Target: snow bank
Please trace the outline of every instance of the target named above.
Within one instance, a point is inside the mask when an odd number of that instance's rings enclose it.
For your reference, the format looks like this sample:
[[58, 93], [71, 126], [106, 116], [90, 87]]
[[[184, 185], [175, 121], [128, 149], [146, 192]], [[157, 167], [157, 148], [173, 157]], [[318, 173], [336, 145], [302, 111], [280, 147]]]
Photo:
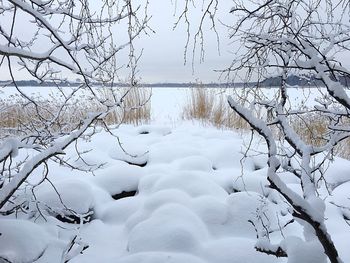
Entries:
[[[318, 243], [304, 237], [303, 227], [292, 219], [292, 210], [274, 190], [265, 187], [268, 183], [266, 179], [267, 165], [266, 158], [261, 155], [251, 156], [241, 162], [245, 147], [242, 138], [233, 132], [199, 127], [187, 124], [171, 129], [167, 126], [147, 125], [136, 127], [125, 125], [114, 131], [118, 137], [108, 137], [104, 131], [89, 141], [79, 140], [81, 150], [94, 149], [85, 155], [91, 163], [106, 163], [92, 175], [81, 171], [72, 171], [49, 162], [52, 172], [49, 176], [55, 188], [48, 181], [34, 189], [35, 196], [29, 201], [35, 214], [18, 213], [18, 217], [26, 220], [15, 219], [13, 215], [0, 217], [0, 256], [14, 262], [31, 262], [45, 251], [41, 262], [60, 262], [58, 258], [67, 248], [70, 239], [75, 236], [86, 248], [69, 262], [78, 263], [111, 262], [134, 263], [155, 263], [159, 262], [184, 263], [224, 263], [228, 262], [271, 263], [290, 263], [301, 262], [324, 263], [324, 255]], [[326, 200], [326, 224], [345, 262], [350, 259], [346, 240], [350, 239], [350, 230], [343, 217], [347, 213], [342, 206], [350, 206], [349, 199], [350, 183], [348, 171], [349, 162], [337, 158], [325, 175], [332, 188], [332, 196]], [[257, 234], [268, 236], [273, 244], [280, 244], [287, 251], [289, 258], [278, 258], [258, 252], [255, 248]], [[81, 224], [57, 221], [57, 214], [66, 215], [72, 213], [76, 215], [91, 213], [91, 221]], [[284, 173], [279, 176], [292, 189], [300, 192], [299, 179], [289, 173]], [[67, 156], [73, 159], [75, 155], [73, 147], [68, 149]], [[42, 212], [47, 222], [41, 217], [37, 207]]]
[[34, 223], [28, 221], [15, 219], [12, 220], [0, 218], [0, 262], [7, 262], [26, 263], [33, 262], [39, 259], [44, 253], [49, 244], [49, 236], [41, 227]]
[[62, 216], [67, 215], [83, 215], [88, 213], [92, 209], [94, 205], [94, 201], [92, 187], [87, 183], [81, 180], [75, 179], [69, 179], [56, 182], [54, 186], [48, 183], [44, 183], [34, 190], [35, 195], [36, 199], [31, 203], [33, 207], [30, 208], [35, 211], [38, 206], [40, 210], [45, 211], [49, 214]]

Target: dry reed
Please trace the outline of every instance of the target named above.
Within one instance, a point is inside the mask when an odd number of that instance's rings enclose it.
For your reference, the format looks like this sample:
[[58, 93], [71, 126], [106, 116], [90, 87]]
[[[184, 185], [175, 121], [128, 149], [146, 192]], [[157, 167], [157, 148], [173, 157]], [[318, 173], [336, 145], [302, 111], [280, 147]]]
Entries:
[[[316, 112], [308, 113], [291, 118], [290, 124], [303, 141], [310, 145], [318, 147], [323, 145], [327, 143], [328, 134], [330, 131], [328, 128], [331, 124], [328, 118]], [[334, 149], [334, 154], [343, 158], [350, 159], [350, 137], [340, 142]], [[340, 125], [344, 124], [344, 120], [340, 120]]]
[[[115, 97], [119, 98], [123, 94], [127, 93], [119, 107], [109, 113], [103, 120], [108, 125], [112, 125], [121, 123], [125, 123], [138, 125], [142, 123], [148, 123], [150, 119], [150, 103], [148, 103], [150, 96], [150, 90], [142, 88], [135, 88], [128, 90], [124, 89], [118, 89], [115, 93], [108, 89], [101, 89], [98, 93], [98, 98], [90, 97], [82, 95], [72, 99], [63, 105], [62, 100], [55, 98], [50, 98], [46, 99], [40, 98], [35, 98], [35, 104], [29, 102], [19, 95], [10, 97], [5, 99], [0, 99], [1, 106], [0, 111], [0, 129], [2, 134], [10, 132], [12, 133], [26, 129], [23, 127], [33, 126], [37, 129], [44, 128], [48, 128], [53, 131], [62, 130], [66, 131], [73, 129], [85, 118], [92, 112], [102, 112], [108, 109], [106, 105], [113, 105], [113, 101]], [[49, 128], [44, 126], [49, 124]]]
[[[183, 110], [182, 117], [186, 120], [198, 120], [203, 124], [208, 124], [220, 128], [233, 128], [241, 130], [244, 132], [251, 129], [250, 125], [237, 114], [229, 107], [223, 92], [220, 92], [216, 89], [211, 89], [200, 87], [191, 88], [189, 96]], [[290, 125], [295, 131], [307, 144], [315, 146], [323, 146], [327, 141], [327, 137], [329, 122], [327, 118], [317, 113], [307, 113], [302, 115], [295, 115], [290, 118]], [[336, 147], [334, 153], [338, 156], [348, 159], [350, 159], [350, 138], [343, 141], [338, 145]], [[269, 117], [267, 112], [262, 109], [264, 108], [252, 110], [256, 117], [266, 120]], [[236, 94], [236, 98], [240, 104], [248, 104], [248, 96], [241, 96]], [[277, 138], [283, 139], [281, 131], [276, 127], [272, 129]]]
[[228, 106], [225, 94], [222, 92], [220, 92], [216, 89], [204, 88], [200, 86], [198, 87], [190, 88], [190, 94], [184, 107], [182, 115], [183, 119], [188, 120], [193, 120], [193, 119], [201, 121], [204, 124], [209, 124], [219, 128], [233, 128], [243, 130], [248, 130], [250, 127], [248, 123], [244, 120]]

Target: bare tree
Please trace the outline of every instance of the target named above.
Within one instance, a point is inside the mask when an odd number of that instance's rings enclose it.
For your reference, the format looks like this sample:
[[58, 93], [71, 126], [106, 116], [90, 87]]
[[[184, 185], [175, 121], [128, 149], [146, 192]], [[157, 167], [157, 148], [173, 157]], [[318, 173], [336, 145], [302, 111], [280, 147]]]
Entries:
[[[350, 136], [350, 99], [347, 93], [348, 87], [346, 83], [350, 78], [350, 70], [343, 65], [342, 55], [350, 53], [350, 26], [349, 22], [350, 6], [349, 1], [307, 0], [291, 0], [242, 1], [234, 0], [231, 12], [236, 22], [229, 26], [232, 38], [242, 45], [231, 66], [222, 72], [230, 76], [241, 76], [245, 83], [256, 83], [248, 88], [257, 93], [260, 87], [264, 87], [264, 80], [273, 76], [278, 80], [278, 89], [274, 96], [267, 96], [263, 93], [248, 102], [251, 106], [266, 109], [269, 113], [269, 120], [257, 118], [250, 110], [230, 97], [228, 101], [231, 108], [250, 124], [253, 130], [265, 139], [268, 147], [268, 179], [271, 188], [280, 193], [293, 209], [293, 216], [308, 227], [312, 228], [331, 263], [342, 262], [325, 223], [324, 202], [319, 196], [318, 188], [322, 182], [327, 185], [323, 177], [325, 164], [332, 159], [337, 146]], [[291, 84], [288, 78], [293, 75], [297, 76], [312, 86], [319, 86], [312, 91], [320, 93], [319, 98], [311, 110], [293, 108], [289, 100]], [[295, 119], [305, 123], [305, 130], [311, 123], [307, 118], [310, 114], [319, 119], [324, 120], [325, 133], [319, 134], [318, 145], [306, 141], [300, 134], [294, 125]], [[299, 180], [302, 190], [302, 196], [289, 189], [279, 175], [280, 170], [293, 173]], [[277, 255], [281, 254], [281, 246], [257, 246], [260, 251]]]
[[[139, 57], [132, 44], [138, 36], [147, 31], [148, 26], [147, 3], [135, 5], [133, 0], [112, 1], [108, 0], [97, 1], [49, 0], [45, 1], [31, 0], [0, 0], [0, 70], [7, 73], [12, 80], [3, 87], [13, 86], [20, 99], [22, 110], [27, 113], [28, 118], [17, 120], [16, 124], [2, 131], [0, 150], [0, 208], [3, 213], [10, 213], [13, 209], [12, 201], [16, 191], [39, 166], [43, 167], [42, 181], [46, 179], [48, 169], [47, 162], [51, 160], [77, 168], [63, 159], [65, 149], [83, 135], [89, 127], [93, 127], [97, 122], [103, 123], [107, 115], [123, 107], [123, 103], [131, 89], [136, 87], [136, 68]], [[48, 103], [44, 103], [39, 99], [28, 95], [28, 91], [18, 85], [18, 81], [24, 73], [42, 83], [53, 86], [58, 97]], [[79, 99], [82, 95], [97, 106], [91, 113], [86, 112], [79, 118], [71, 120], [70, 115]], [[121, 93], [114, 88], [115, 81], [127, 80], [129, 89], [125, 92]], [[69, 88], [63, 88], [64, 81], [80, 79], [77, 84]], [[127, 58], [125, 66], [117, 60], [116, 55], [123, 52]], [[128, 76], [119, 77], [117, 73], [123, 67], [128, 69]], [[101, 88], [108, 89], [108, 94], [100, 92]], [[95, 130], [91, 130], [88, 135], [94, 134]]]
[[[194, 63], [197, 56], [198, 49], [199, 47], [198, 59], [199, 57], [199, 62], [203, 62], [205, 57], [205, 32], [209, 30], [214, 32], [218, 46], [218, 53], [220, 53], [219, 42], [219, 35], [216, 26], [217, 23], [216, 16], [219, 4], [219, 0], [206, 0], [197, 2], [192, 0], [179, 1], [175, 0], [174, 2], [175, 10], [175, 14], [177, 18], [174, 25], [174, 29], [179, 26], [181, 22], [185, 25], [186, 29], [186, 41], [184, 49], [184, 63], [186, 64], [188, 60], [188, 51], [192, 51], [190, 57], [192, 64], [192, 70], [194, 70]], [[200, 9], [200, 18], [198, 22], [193, 20], [192, 15], [199, 7]], [[191, 43], [191, 37], [192, 33], [194, 35], [193, 39], [193, 43]], [[180, 13], [176, 13], [179, 9]]]

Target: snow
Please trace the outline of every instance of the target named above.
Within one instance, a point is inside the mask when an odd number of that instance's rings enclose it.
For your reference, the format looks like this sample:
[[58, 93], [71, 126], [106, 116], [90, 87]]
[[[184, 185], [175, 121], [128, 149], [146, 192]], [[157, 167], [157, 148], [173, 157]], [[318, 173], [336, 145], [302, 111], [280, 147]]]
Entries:
[[6, 156], [11, 155], [9, 156], [13, 157], [17, 156], [18, 153], [19, 141], [13, 138], [12, 138], [5, 140], [0, 146], [0, 159], [6, 158]]
[[282, 247], [284, 247], [288, 255], [290, 255], [288, 259], [288, 263], [297, 263], [301, 262], [310, 263], [317, 263], [315, 262], [323, 263], [327, 262], [323, 254], [323, 249], [319, 242], [315, 240], [309, 242], [305, 242], [301, 239], [297, 237], [287, 237], [282, 243]]
[[190, 252], [196, 252], [202, 242], [206, 241], [208, 238], [207, 230], [205, 225], [196, 214], [189, 209], [182, 205], [170, 203], [162, 206], [155, 210], [148, 219], [144, 220], [135, 226], [130, 232], [128, 240], [128, 252], [135, 253], [147, 251], [167, 251]]
[[187, 254], [179, 253], [174, 253], [154, 252], [151, 252], [147, 253], [138, 253], [125, 257], [121, 258], [119, 262], [124, 263], [164, 263], [162, 262], [173, 263], [183, 262], [192, 263], [205, 263], [205, 261], [204, 261], [199, 258], [198, 257]]
[[26, 220], [20, 220], [6, 219], [2, 218], [0, 221], [0, 229], [1, 233], [0, 238], [0, 260], [4, 259], [3, 263], [4, 262], [17, 262], [19, 263], [32, 262], [40, 257], [44, 252], [48, 246], [49, 242], [49, 235], [41, 227], [36, 224]]
[[349, 171], [350, 169], [350, 162], [347, 160], [340, 158], [336, 158], [336, 161], [337, 165], [330, 165], [325, 176], [326, 181], [332, 189], [333, 189], [342, 184], [346, 182], [350, 181]]
[[[75, 235], [79, 244], [89, 246], [83, 251], [77, 250], [76, 256], [71, 259], [70, 263], [116, 262], [127, 263], [182, 263], [225, 263], [240, 262], [259, 263], [294, 263], [298, 262], [327, 263], [322, 247], [300, 222], [292, 221], [292, 209], [275, 190], [267, 188], [268, 161], [267, 156], [259, 153], [242, 160], [245, 152], [245, 137], [233, 131], [218, 129], [180, 120], [179, 113], [184, 97], [184, 90], [172, 90], [170, 95], [167, 89], [153, 89], [154, 97], [152, 104], [155, 120], [148, 125], [134, 126], [122, 125], [114, 131], [118, 137], [113, 137], [103, 131], [88, 141], [80, 139], [78, 144], [81, 150], [94, 149], [83, 156], [90, 164], [105, 164], [92, 174], [63, 167], [56, 163], [48, 162], [50, 169], [49, 178], [54, 187], [47, 181], [34, 188], [35, 199], [26, 189], [21, 189], [19, 202], [29, 196], [30, 213], [19, 212], [15, 214], [0, 216], [0, 263], [2, 258], [17, 263], [32, 262], [40, 256], [39, 262], [61, 263], [64, 254]], [[344, 262], [349, 262], [348, 241], [350, 237], [350, 228], [342, 216], [349, 214], [350, 162], [336, 157], [324, 175], [331, 191], [331, 197], [325, 188], [319, 189], [319, 198], [308, 199], [313, 212], [326, 218], [325, 224], [339, 250], [340, 256]], [[302, 202], [299, 178], [288, 172], [278, 173], [279, 182], [284, 191], [290, 191], [295, 200]], [[271, 244], [259, 243], [264, 247], [280, 245], [287, 253], [289, 258], [279, 258], [256, 251], [257, 235], [270, 240]], [[56, 214], [84, 216], [87, 212], [91, 216], [90, 220], [74, 224], [60, 221]], [[66, 149], [66, 158], [77, 159], [73, 145]], [[256, 140], [253, 144], [257, 151], [266, 152], [267, 146]], [[40, 172], [34, 171], [32, 179], [41, 178]], [[130, 193], [116, 200], [113, 196]], [[74, 164], [84, 167], [84, 163], [78, 160]], [[163, 111], [168, 102], [170, 111]], [[165, 100], [165, 95], [170, 97], [169, 101]], [[76, 243], [74, 249], [80, 248]]]
[[143, 176], [144, 172], [141, 167], [130, 165], [124, 162], [116, 162], [116, 165], [110, 166], [102, 170], [97, 171], [94, 178], [91, 179], [95, 184], [112, 195], [118, 194], [124, 191], [129, 191], [136, 190], [139, 183], [140, 178]]
[[[32, 206], [38, 205], [41, 209], [46, 210], [49, 208], [48, 212], [53, 211], [58, 214], [70, 214], [70, 211], [73, 211], [78, 214], [85, 214], [89, 212], [92, 208], [94, 204], [92, 187], [89, 184], [82, 180], [74, 179], [67, 179], [55, 183], [54, 187], [50, 184], [46, 182], [42, 183], [38, 187], [34, 189], [35, 196], [36, 198], [33, 202]], [[36, 208], [32, 207], [33, 211]]]
[[204, 253], [206, 256], [208, 262], [236, 263], [247, 262], [272, 263], [283, 262], [287, 262], [282, 259], [278, 259], [273, 256], [269, 256], [258, 252], [252, 249], [255, 245], [252, 239], [242, 238], [234, 238], [226, 238], [215, 240], [208, 242], [204, 249]]

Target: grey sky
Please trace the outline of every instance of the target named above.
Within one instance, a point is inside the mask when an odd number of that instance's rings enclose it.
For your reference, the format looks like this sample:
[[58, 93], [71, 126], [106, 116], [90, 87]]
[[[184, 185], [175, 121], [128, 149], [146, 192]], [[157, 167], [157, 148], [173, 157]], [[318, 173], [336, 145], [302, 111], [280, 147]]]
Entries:
[[[138, 51], [143, 50], [143, 54], [139, 62], [139, 72], [138, 76], [142, 82], [193, 82], [197, 81], [208, 82], [214, 82], [218, 81], [218, 73], [214, 72], [215, 69], [220, 69], [228, 65], [231, 60], [231, 55], [228, 51], [233, 47], [228, 44], [227, 29], [216, 20], [216, 28], [220, 36], [220, 46], [221, 54], [218, 53], [218, 46], [215, 33], [210, 30], [208, 23], [204, 25], [205, 44], [205, 62], [199, 63], [198, 51], [194, 61], [194, 72], [192, 69], [192, 58], [193, 38], [199, 23], [201, 16], [201, 7], [202, 1], [193, 1], [199, 4], [195, 9], [191, 4], [189, 13], [191, 24], [191, 33], [190, 44], [188, 48], [187, 64], [184, 66], [184, 53], [187, 33], [185, 23], [182, 21], [174, 31], [173, 28], [177, 18], [184, 8], [185, 1], [178, 0], [176, 5], [176, 0], [150, 0], [148, 14], [152, 16], [149, 25], [156, 32], [147, 36], [143, 36], [137, 39], [135, 45]], [[17, 21], [15, 29], [21, 37], [31, 37], [32, 32], [27, 24], [28, 20], [21, 16]], [[216, 18], [227, 22], [231, 16], [229, 12], [231, 5], [231, 1], [219, 1], [220, 4]], [[23, 70], [19, 71], [19, 66], [13, 63], [12, 68], [17, 69], [15, 74], [17, 79], [28, 79], [32, 77]], [[119, 65], [127, 65], [127, 51], [124, 51], [117, 55], [120, 59]], [[0, 80], [11, 79], [4, 64], [0, 71]], [[1, 25], [10, 27], [11, 23], [11, 17], [2, 17]], [[125, 42], [120, 32], [116, 32], [115, 38], [122, 42]], [[120, 73], [121, 80], [126, 79], [127, 72], [122, 70]], [[69, 77], [69, 73], [65, 73], [65, 77]]]
[[[220, 55], [218, 52], [218, 44], [214, 32], [210, 30], [208, 23], [204, 26], [204, 32], [205, 60], [201, 64], [199, 61], [199, 46], [197, 46], [197, 52], [194, 58], [194, 72], [192, 69], [192, 60], [193, 38], [198, 26], [201, 16], [201, 7], [202, 1], [193, 1], [199, 4], [196, 8], [190, 7], [189, 15], [189, 19], [191, 23], [191, 31], [190, 44], [188, 48], [187, 64], [184, 66], [184, 53], [187, 33], [185, 23], [182, 21], [174, 31], [173, 26], [184, 7], [185, 0], [178, 0], [176, 5], [176, 0], [149, 0], [149, 14], [151, 17], [150, 26], [156, 32], [147, 36], [143, 36], [137, 39], [135, 45], [138, 51], [143, 50], [143, 54], [139, 62], [139, 72], [138, 76], [142, 82], [194, 82], [199, 81], [206, 82], [217, 82], [219, 77], [218, 73], [213, 71], [216, 69], [222, 69], [228, 66], [232, 60], [233, 56], [233, 52], [237, 50], [237, 46], [230, 44], [227, 28], [220, 23], [219, 20], [231, 25], [234, 18], [229, 12], [232, 5], [232, 1], [219, 1], [218, 11], [216, 17], [216, 28], [220, 37]], [[127, 51], [122, 51], [125, 53], [117, 56], [120, 60], [119, 65], [123, 64], [127, 64]], [[28, 27], [19, 25], [15, 28], [21, 31], [22, 36], [28, 34]], [[18, 79], [27, 79], [29, 75], [25, 75], [23, 71], [17, 71], [16, 75]], [[350, 56], [341, 54], [343, 60], [346, 67], [350, 65]], [[11, 78], [0, 68], [0, 79], [2, 80]], [[121, 70], [120, 74], [121, 80], [125, 79], [127, 73]], [[10, 21], [2, 18], [2, 26]], [[124, 39], [116, 33], [116, 38]]]
[[[227, 28], [222, 25], [217, 21], [217, 29], [220, 36], [220, 54], [219, 56], [217, 42], [215, 33], [209, 30], [209, 26], [205, 26], [205, 61], [200, 64], [199, 57], [199, 48], [194, 60], [194, 73], [192, 70], [192, 52], [193, 36], [198, 22], [200, 18], [200, 6], [195, 9], [191, 10], [192, 33], [187, 59], [187, 64], [184, 66], [184, 49], [186, 41], [186, 28], [183, 22], [173, 31], [173, 27], [177, 17], [182, 9], [179, 1], [177, 8], [177, 12], [174, 16], [175, 6], [170, 0], [151, 0], [149, 10], [152, 17], [150, 24], [156, 33], [144, 38], [140, 39], [137, 46], [144, 48], [143, 56], [140, 62], [140, 75], [145, 82], [186, 82], [199, 80], [205, 82], [217, 81], [219, 75], [213, 70], [223, 68], [229, 64], [232, 59], [232, 55], [228, 52], [233, 46], [229, 44]], [[217, 19], [228, 22], [230, 16], [229, 12], [231, 5], [231, 1], [220, 1]]]

